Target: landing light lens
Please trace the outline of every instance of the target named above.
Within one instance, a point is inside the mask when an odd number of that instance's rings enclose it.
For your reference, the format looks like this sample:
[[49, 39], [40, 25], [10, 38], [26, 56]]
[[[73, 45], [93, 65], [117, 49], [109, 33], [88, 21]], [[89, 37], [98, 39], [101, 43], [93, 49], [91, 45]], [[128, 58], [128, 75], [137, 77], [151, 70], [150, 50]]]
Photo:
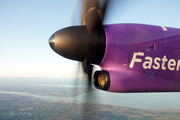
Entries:
[[105, 83], [105, 75], [103, 74], [101, 74], [98, 76], [98, 80], [99, 86], [104, 87]]

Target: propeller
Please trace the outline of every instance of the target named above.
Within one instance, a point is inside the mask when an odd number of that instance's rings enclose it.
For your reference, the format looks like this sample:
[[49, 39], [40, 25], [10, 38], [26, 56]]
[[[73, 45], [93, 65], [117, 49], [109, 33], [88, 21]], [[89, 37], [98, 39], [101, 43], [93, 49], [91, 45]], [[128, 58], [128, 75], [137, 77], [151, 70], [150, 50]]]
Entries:
[[99, 1], [97, 0], [84, 0], [83, 3], [83, 9], [81, 19], [81, 26], [73, 26], [65, 28], [62, 29], [55, 32], [49, 39], [49, 43], [52, 49], [58, 54], [66, 58], [82, 62], [82, 66], [85, 74], [87, 74], [88, 78], [88, 88], [90, 88], [91, 87], [93, 66], [92, 64], [100, 64], [104, 56], [106, 44], [106, 37], [104, 29], [102, 24], [103, 24], [104, 17], [106, 13], [106, 9], [108, 4], [108, 0]]
[[[89, 42], [91, 47], [89, 49], [90, 52], [98, 50], [97, 49], [97, 47], [94, 42], [95, 42], [95, 39], [93, 38], [95, 35], [96, 34], [102, 34], [103, 29], [104, 30], [103, 26], [102, 26], [106, 9], [108, 2], [108, 0], [104, 0], [104, 4], [103, 2], [101, 9], [100, 6], [99, 1], [95, 0], [84, 0], [83, 7], [82, 20], [81, 24], [86, 26], [88, 34], [89, 35], [92, 37]], [[91, 83], [92, 77], [91, 79], [93, 69], [93, 65], [91, 65], [92, 57], [93, 59], [93, 54], [88, 54], [88, 55], [82, 63], [83, 68], [84, 72], [88, 75], [88, 85], [90, 89]]]
[[[84, 0], [83, 3], [83, 9], [81, 17], [81, 26], [73, 26], [65, 28], [62, 29], [55, 32], [49, 39], [49, 44], [52, 49], [58, 54], [66, 58], [82, 62], [83, 71], [88, 77], [87, 81], [88, 85], [88, 91], [89, 93], [91, 89], [92, 77], [93, 65], [91, 64], [100, 64], [104, 56], [106, 44], [106, 38], [105, 31], [102, 24], [103, 24], [104, 17], [106, 13], [107, 6], [109, 2], [108, 0], [101, 0], [101, 2], [97, 0]], [[87, 93], [86, 102], [90, 97]], [[78, 72], [80, 68], [78, 66]], [[75, 90], [75, 95], [77, 90]], [[77, 84], [77, 79], [76, 82]], [[85, 108], [87, 107], [82, 107]]]

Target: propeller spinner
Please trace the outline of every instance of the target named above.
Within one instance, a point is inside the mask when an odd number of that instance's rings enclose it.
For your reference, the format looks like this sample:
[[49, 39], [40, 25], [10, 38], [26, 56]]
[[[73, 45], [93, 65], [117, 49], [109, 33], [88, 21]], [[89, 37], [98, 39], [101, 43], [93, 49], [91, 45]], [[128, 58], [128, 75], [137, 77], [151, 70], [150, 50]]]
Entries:
[[[83, 62], [86, 58], [87, 59], [91, 62], [89, 63], [98, 64], [99, 64], [104, 56], [105, 46], [106, 41], [105, 40], [105, 33], [102, 29], [100, 36], [97, 33], [89, 34], [88, 33], [86, 26], [75, 26], [71, 27], [68, 27], [60, 30], [56, 32], [51, 36], [49, 40], [49, 44], [54, 51], [58, 54], [66, 58], [74, 60]], [[102, 36], [104, 37], [102, 40]], [[101, 49], [98, 49], [99, 48]]]

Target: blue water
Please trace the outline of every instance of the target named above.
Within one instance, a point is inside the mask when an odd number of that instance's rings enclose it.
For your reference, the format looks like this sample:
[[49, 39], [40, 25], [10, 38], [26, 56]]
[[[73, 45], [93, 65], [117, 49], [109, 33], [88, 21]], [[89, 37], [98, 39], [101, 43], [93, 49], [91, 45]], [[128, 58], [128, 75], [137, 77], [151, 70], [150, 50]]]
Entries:
[[[180, 92], [159, 93], [112, 93], [99, 90], [96, 89], [96, 90], [87, 94], [87, 93], [74, 97], [62, 98], [58, 97], [46, 96], [36, 95], [24, 93], [12, 92], [0, 92], [0, 93], [11, 94], [19, 94], [28, 95], [39, 98], [49, 100], [68, 100], [78, 102], [83, 102], [96, 103], [113, 105], [130, 107], [141, 108], [180, 108]], [[70, 88], [75, 87], [79, 89], [86, 87], [84, 82], [83, 81], [79, 81], [79, 83], [74, 85], [74, 80], [67, 80], [51, 79], [47, 79], [41, 78], [43, 79], [35, 78], [8, 78], [0, 78], [0, 81], [1, 85], [9, 86], [10, 85], [28, 86], [43, 87], [43, 86], [56, 87]]]
[[[130, 107], [141, 108], [180, 108], [180, 93], [115, 93], [103, 92], [99, 92], [95, 91], [97, 92], [92, 92], [87, 95], [88, 94], [81, 95], [76, 97], [74, 100], [86, 102], [85, 101], [92, 103], [97, 103], [114, 105]], [[70, 99], [72, 99], [71, 97]]]
[[130, 107], [139, 108], [180, 108], [180, 93], [176, 92], [170, 93], [115, 93], [105, 92], [97, 90], [89, 93], [84, 94], [74, 97], [62, 98], [58, 97], [44, 96], [28, 94], [24, 93], [12, 92], [0, 92], [0, 93], [13, 94], [19, 94], [28, 95], [39, 98], [49, 100], [69, 100], [77, 102], [84, 102], [93, 103], [106, 104], [113, 105]]

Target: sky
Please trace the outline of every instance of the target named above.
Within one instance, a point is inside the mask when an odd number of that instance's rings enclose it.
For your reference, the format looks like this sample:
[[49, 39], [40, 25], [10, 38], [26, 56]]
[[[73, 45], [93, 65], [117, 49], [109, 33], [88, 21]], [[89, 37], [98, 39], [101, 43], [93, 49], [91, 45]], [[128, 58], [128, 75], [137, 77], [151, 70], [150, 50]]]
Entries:
[[[48, 39], [54, 32], [65, 27], [76, 25], [80, 24], [80, 12], [81, 0], [38, 0], [0, 0], [0, 67], [0, 77], [32, 77], [55, 78], [73, 78], [77, 76], [78, 62], [66, 59], [60, 56], [53, 51], [50, 47], [48, 43]], [[107, 14], [103, 24], [128, 23], [137, 23], [155, 25], [165, 26], [170, 27], [180, 28], [180, 13], [179, 15], [180, 7], [180, 0], [111, 0], [111, 1], [107, 9]], [[100, 69], [97, 65], [96, 69]], [[80, 73], [79, 77], [83, 76]]]

